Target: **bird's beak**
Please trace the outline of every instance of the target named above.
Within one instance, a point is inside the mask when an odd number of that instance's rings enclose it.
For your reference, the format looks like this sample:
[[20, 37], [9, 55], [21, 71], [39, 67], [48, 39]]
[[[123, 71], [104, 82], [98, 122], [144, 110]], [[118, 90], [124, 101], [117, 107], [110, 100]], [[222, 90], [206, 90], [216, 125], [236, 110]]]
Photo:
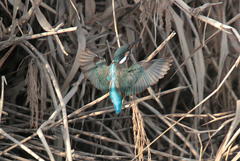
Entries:
[[134, 46], [135, 45], [136, 45], [141, 42], [141, 39], [137, 39], [137, 40], [133, 42], [130, 44], [129, 45], [128, 50], [131, 50]]
[[125, 55], [121, 60], [119, 63], [119, 64], [123, 64], [127, 59], [132, 52], [131, 51], [131, 50], [134, 46], [135, 45], [139, 43], [140, 41], [141, 43], [141, 39], [137, 39], [137, 40], [133, 42], [130, 44], [129, 43], [128, 50], [125, 54]]

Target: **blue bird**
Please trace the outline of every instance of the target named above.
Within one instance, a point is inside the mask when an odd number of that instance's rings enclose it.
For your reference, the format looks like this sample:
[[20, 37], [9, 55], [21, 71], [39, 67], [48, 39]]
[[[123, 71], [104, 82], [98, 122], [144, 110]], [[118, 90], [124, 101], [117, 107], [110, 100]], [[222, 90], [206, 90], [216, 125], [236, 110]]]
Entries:
[[112, 63], [108, 66], [105, 60], [94, 53], [88, 50], [84, 51], [79, 57], [80, 61], [80, 67], [86, 78], [89, 79], [92, 84], [98, 89], [104, 92], [108, 92], [109, 90], [111, 100], [114, 106], [115, 112], [117, 114], [121, 113], [123, 99], [123, 95], [126, 96], [134, 95], [143, 91], [147, 88], [157, 83], [159, 79], [163, 78], [164, 76], [170, 68], [171, 64], [171, 59], [167, 58], [167, 59], [163, 58], [157, 59], [152, 60], [148, 62], [144, 61], [145, 60], [136, 63], [129, 67], [126, 67], [125, 63], [129, 55], [129, 51], [135, 43], [130, 44], [132, 45], [126, 45], [119, 48], [115, 51], [114, 56]]

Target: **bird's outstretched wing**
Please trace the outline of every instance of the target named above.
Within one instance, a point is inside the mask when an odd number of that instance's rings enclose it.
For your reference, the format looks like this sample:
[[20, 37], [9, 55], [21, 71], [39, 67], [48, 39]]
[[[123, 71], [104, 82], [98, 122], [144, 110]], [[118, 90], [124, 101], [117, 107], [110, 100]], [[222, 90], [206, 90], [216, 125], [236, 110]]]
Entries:
[[155, 59], [151, 61], [147, 62], [143, 61], [137, 63], [128, 68], [123, 68], [118, 74], [119, 83], [121, 91], [126, 95], [131, 95], [139, 93], [143, 91], [150, 86], [158, 82], [158, 80], [164, 77], [164, 76], [170, 68], [171, 64], [171, 59], [167, 59], [162, 58], [158, 59]]
[[80, 63], [80, 67], [86, 78], [89, 79], [92, 84], [98, 89], [104, 92], [105, 92], [108, 90], [109, 86], [109, 81], [107, 78], [108, 76], [109, 66], [107, 66], [105, 59], [99, 57], [99, 56], [92, 52], [88, 50], [86, 50], [82, 52], [79, 58]]

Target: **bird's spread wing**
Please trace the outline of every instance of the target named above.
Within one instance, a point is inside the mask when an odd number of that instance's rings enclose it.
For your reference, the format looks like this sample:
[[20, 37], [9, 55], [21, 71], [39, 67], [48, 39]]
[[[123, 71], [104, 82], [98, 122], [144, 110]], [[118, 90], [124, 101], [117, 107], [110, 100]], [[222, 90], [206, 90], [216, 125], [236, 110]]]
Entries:
[[166, 59], [162, 58], [160, 59], [155, 59], [151, 61], [147, 62], [143, 61], [137, 63], [133, 65], [129, 68], [124, 68], [118, 75], [120, 88], [122, 92], [126, 95], [131, 95], [139, 93], [143, 91], [150, 86], [158, 82], [158, 80], [164, 77], [164, 76], [170, 68], [171, 64], [171, 59]]
[[80, 63], [80, 67], [82, 71], [83, 71], [86, 78], [90, 80], [90, 81], [96, 88], [105, 92], [108, 90], [109, 85], [109, 81], [107, 78], [108, 76], [109, 66], [107, 66], [105, 59], [99, 57], [99, 56], [92, 52], [88, 50], [82, 52], [79, 58]]

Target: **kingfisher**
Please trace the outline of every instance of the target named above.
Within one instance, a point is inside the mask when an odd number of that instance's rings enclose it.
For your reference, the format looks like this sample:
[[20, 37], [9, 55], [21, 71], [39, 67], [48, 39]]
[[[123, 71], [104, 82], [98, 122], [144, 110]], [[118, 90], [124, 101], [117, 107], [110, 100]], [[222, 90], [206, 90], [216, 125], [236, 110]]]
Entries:
[[125, 63], [128, 59], [131, 49], [135, 43], [134, 43], [127, 45], [122, 46], [115, 51], [113, 59], [110, 65], [107, 64], [106, 60], [102, 57], [94, 53], [87, 49], [81, 53], [79, 59], [80, 63], [80, 67], [86, 78], [92, 83], [94, 87], [106, 93], [109, 90], [110, 98], [114, 106], [115, 112], [117, 115], [121, 112], [123, 101], [123, 96], [129, 96], [137, 94], [143, 91], [152, 85], [157, 84], [158, 80], [164, 77], [164, 76], [170, 68], [171, 64], [171, 58], [164, 58], [154, 59], [150, 61], [145, 61], [145, 60], [135, 63], [128, 68]]

